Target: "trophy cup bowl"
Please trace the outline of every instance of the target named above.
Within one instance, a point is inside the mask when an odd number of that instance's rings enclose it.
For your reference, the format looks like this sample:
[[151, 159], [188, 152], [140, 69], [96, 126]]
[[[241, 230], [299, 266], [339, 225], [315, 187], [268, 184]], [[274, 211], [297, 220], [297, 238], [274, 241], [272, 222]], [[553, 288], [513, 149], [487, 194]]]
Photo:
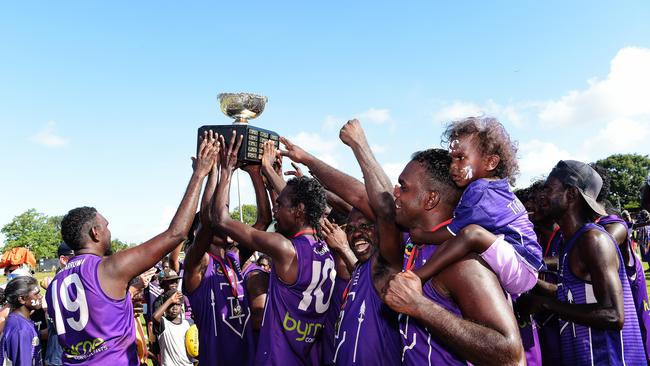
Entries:
[[220, 93], [218, 97], [220, 104], [220, 108], [223, 113], [228, 116], [235, 119], [235, 124], [247, 124], [249, 119], [255, 118], [263, 112], [268, 99], [267, 97], [249, 93]]
[[238, 161], [248, 164], [260, 164], [264, 143], [270, 140], [279, 148], [279, 133], [250, 125], [247, 120], [257, 117], [263, 112], [268, 99], [267, 97], [248, 93], [223, 93], [218, 95], [221, 111], [226, 115], [235, 119], [234, 123], [227, 125], [206, 125], [202, 126], [198, 129], [197, 142], [197, 154], [202, 139], [203, 133], [210, 130], [224, 136], [224, 142], [228, 145], [234, 130], [238, 136], [243, 136], [242, 145], [238, 153]]

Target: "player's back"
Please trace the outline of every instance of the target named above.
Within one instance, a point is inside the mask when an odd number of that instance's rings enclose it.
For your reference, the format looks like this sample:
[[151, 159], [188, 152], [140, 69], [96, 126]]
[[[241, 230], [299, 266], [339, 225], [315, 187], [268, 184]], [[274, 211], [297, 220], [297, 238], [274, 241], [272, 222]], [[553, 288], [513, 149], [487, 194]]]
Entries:
[[277, 275], [273, 269], [270, 274], [268, 294], [256, 357], [255, 365], [307, 365], [320, 363], [317, 344], [331, 299], [336, 272], [332, 255], [324, 242], [315, 240], [311, 235], [303, 235], [291, 239], [297, 254], [298, 276], [294, 284], [286, 284]]
[[111, 299], [101, 288], [98, 277], [98, 267], [103, 257], [95, 255], [85, 254], [73, 257], [62, 271], [56, 275], [47, 290], [48, 315], [56, 329], [59, 341], [64, 351], [63, 358], [64, 365], [99, 365], [103, 364], [124, 365], [139, 365], [136, 349], [133, 306], [128, 291], [122, 300]]

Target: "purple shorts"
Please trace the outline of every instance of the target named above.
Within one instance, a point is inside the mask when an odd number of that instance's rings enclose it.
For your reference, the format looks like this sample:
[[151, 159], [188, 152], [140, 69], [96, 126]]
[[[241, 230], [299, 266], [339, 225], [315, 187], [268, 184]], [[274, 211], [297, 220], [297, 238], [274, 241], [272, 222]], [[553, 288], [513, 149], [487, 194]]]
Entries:
[[538, 272], [521, 257], [514, 249], [511, 244], [505, 241], [503, 235], [498, 235], [497, 240], [491, 244], [489, 248], [479, 255], [488, 263], [488, 264], [496, 274], [503, 288], [511, 295], [515, 297], [533, 288], [537, 282]]

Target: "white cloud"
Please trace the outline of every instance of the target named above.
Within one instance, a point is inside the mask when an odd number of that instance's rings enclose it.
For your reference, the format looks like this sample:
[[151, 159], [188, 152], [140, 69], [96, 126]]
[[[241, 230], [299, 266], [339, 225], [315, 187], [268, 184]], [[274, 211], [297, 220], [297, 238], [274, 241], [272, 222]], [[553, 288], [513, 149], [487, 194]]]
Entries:
[[493, 116], [504, 122], [510, 122], [515, 126], [520, 127], [523, 123], [523, 118], [521, 115], [521, 110], [529, 107], [523, 104], [501, 105], [497, 103], [493, 100], [489, 99], [484, 104], [478, 104], [473, 102], [457, 101], [449, 103], [444, 103], [442, 107], [434, 115], [432, 120], [436, 123], [445, 123], [471, 116], [477, 116], [484, 115]]
[[583, 144], [583, 150], [593, 157], [591, 160], [596, 160], [602, 157], [617, 153], [627, 153], [631, 151], [648, 150], [648, 146], [647, 142], [650, 138], [650, 121], [643, 122], [624, 118], [618, 118], [609, 123], [593, 137], [585, 140]]
[[576, 156], [550, 142], [546, 142], [535, 139], [520, 145], [520, 154], [519, 165], [521, 175], [517, 178], [516, 187], [527, 187], [534, 180], [547, 175], [559, 160], [567, 159], [584, 160], [584, 156]]
[[605, 80], [593, 79], [588, 81], [588, 87], [583, 90], [571, 91], [557, 100], [547, 101], [538, 116], [541, 123], [551, 126], [600, 125], [610, 124], [616, 121], [624, 120], [628, 123], [642, 124], [647, 129], [650, 124], [650, 87], [650, 48], [622, 48], [610, 62], [610, 72]]
[[54, 148], [66, 146], [69, 142], [68, 140], [56, 134], [56, 123], [53, 121], [49, 121], [43, 128], [30, 138], [30, 140], [40, 145]]
[[356, 117], [362, 122], [368, 122], [378, 124], [383, 124], [391, 120], [390, 112], [389, 109], [381, 109], [372, 108], [360, 113]]
[[406, 165], [407, 165], [408, 161], [403, 162], [391, 163], [382, 164], [382, 167], [390, 179], [393, 184], [393, 185], [397, 184], [399, 175], [400, 175]]
[[319, 159], [336, 168], [340, 166], [338, 157], [337, 156], [337, 149], [340, 149], [342, 144], [337, 140], [329, 140], [325, 139], [320, 135], [316, 133], [302, 131], [296, 135], [289, 137], [289, 140], [315, 156]]

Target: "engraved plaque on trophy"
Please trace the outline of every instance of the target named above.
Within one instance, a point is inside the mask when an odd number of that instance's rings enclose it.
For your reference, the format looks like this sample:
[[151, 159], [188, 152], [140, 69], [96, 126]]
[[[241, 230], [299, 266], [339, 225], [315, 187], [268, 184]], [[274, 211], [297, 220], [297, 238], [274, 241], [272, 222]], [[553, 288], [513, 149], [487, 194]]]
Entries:
[[197, 143], [197, 148], [200, 144], [200, 140], [204, 131], [211, 130], [223, 136], [227, 145], [232, 137], [232, 131], [235, 130], [238, 138], [243, 135], [242, 144], [238, 156], [238, 161], [242, 161], [248, 163], [260, 163], [263, 150], [263, 143], [271, 139], [279, 149], [279, 135], [275, 132], [250, 125], [247, 120], [255, 118], [263, 112], [268, 98], [266, 97], [248, 93], [223, 93], [218, 95], [221, 111], [228, 116], [236, 120], [230, 125], [207, 125], [203, 126], [198, 129]]

